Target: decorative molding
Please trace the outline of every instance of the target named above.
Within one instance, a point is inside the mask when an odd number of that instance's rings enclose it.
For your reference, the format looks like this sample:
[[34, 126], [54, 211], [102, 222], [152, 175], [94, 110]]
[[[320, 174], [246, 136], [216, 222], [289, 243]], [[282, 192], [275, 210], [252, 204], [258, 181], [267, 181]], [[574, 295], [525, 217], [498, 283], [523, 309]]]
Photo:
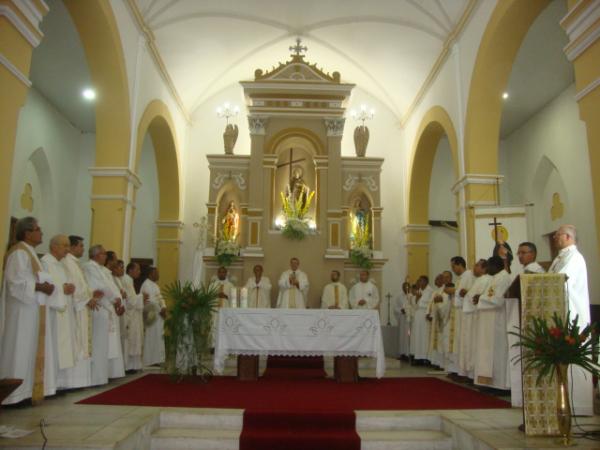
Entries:
[[138, 7], [135, 0], [127, 0], [127, 4], [131, 12], [135, 22], [139, 30], [144, 37], [149, 51], [157, 69], [171, 94], [181, 113], [189, 125], [191, 122], [191, 117], [182, 100], [178, 92], [155, 43], [155, 38], [153, 32], [144, 20], [143, 16]]
[[451, 188], [452, 193], [455, 194], [461, 190], [465, 188], [465, 186], [472, 184], [477, 185], [493, 185], [502, 184], [505, 175], [479, 174], [466, 174], [458, 180]]
[[89, 167], [88, 170], [90, 174], [94, 177], [123, 177], [136, 188], [140, 188], [142, 185], [141, 181], [137, 174], [136, 174], [127, 167]]
[[600, 77], [598, 77], [578, 92], [576, 93], [574, 97], [577, 102], [578, 102], [586, 96], [595, 89], [599, 87], [600, 85]]
[[372, 192], [378, 191], [378, 186], [376, 181], [373, 176], [367, 176], [357, 175], [350, 172], [347, 176], [342, 188], [346, 191], [350, 191], [360, 182], [364, 182], [368, 189]]
[[469, 0], [459, 20], [454, 28], [448, 35], [443, 45], [440, 53], [428, 75], [412, 102], [400, 120], [400, 127], [404, 127], [435, 81], [450, 53], [450, 49], [460, 36], [468, 23], [479, 0]]
[[429, 247], [430, 243], [428, 242], [407, 242], [403, 245], [406, 247]]
[[240, 190], [246, 190], [247, 186], [246, 181], [242, 173], [226, 173], [218, 172], [216, 176], [211, 185], [213, 189], [217, 190], [221, 188], [224, 184], [226, 180], [232, 179], [237, 185]]
[[327, 137], [341, 137], [343, 134], [344, 126], [345, 122], [345, 118], [341, 117], [339, 118], [328, 118], [324, 119], [325, 124], [327, 131]]
[[177, 220], [159, 220], [155, 221], [157, 228], [172, 228], [183, 229], [184, 225], [185, 224], [181, 221]]
[[[30, 44], [34, 48], [40, 44], [43, 34], [39, 29], [35, 23], [31, 23], [32, 27], [28, 26], [16, 12], [6, 4], [0, 4], [0, 17], [4, 16], [19, 32]], [[17, 8], [21, 9], [18, 5]], [[35, 29], [35, 32], [31, 29]]]
[[266, 131], [266, 126], [269, 118], [262, 116], [253, 116], [249, 115], [248, 118], [249, 129], [250, 135], [265, 135]]
[[590, 2], [585, 2], [580, 0], [567, 14], [560, 22], [560, 24], [567, 34], [572, 43], [584, 35], [587, 30], [597, 22], [600, 17], [600, 0], [593, 0]]
[[135, 206], [132, 200], [123, 195], [112, 195], [108, 194], [110, 195], [91, 195], [90, 198], [93, 202], [95, 200], [110, 201], [117, 200], [122, 201], [127, 204], [133, 206], [131, 207], [135, 208]]
[[15, 66], [2, 54], [0, 52], [0, 63], [20, 81], [29, 89], [33, 83]]
[[407, 224], [402, 228], [405, 233], [412, 232], [428, 232], [430, 231], [432, 227], [430, 225], [426, 224]]
[[43, 37], [43, 34], [40, 29], [39, 26], [45, 14], [49, 12], [49, 7], [42, 1], [35, 2], [44, 9], [44, 14], [41, 13], [36, 5], [32, 0], [12, 0], [12, 2], [27, 19], [37, 32]]
[[157, 238], [155, 242], [158, 243], [174, 243], [180, 245], [184, 244], [183, 243], [183, 241], [179, 239], [175, 238]]
[[[582, 37], [572, 41], [564, 47], [564, 51], [566, 56], [568, 60], [572, 62], [588, 48], [600, 38], [600, 26], [596, 26], [592, 31]], [[598, 15], [600, 19], [600, 12]]]

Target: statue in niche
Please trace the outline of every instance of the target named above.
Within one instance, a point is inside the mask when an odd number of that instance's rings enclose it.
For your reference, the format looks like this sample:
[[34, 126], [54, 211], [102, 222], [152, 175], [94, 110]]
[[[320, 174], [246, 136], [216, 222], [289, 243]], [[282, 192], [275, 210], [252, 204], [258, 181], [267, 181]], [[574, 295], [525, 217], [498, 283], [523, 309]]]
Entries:
[[363, 202], [361, 198], [356, 198], [354, 202], [350, 213], [351, 221], [351, 240], [353, 248], [363, 247], [370, 248], [371, 244], [370, 222], [369, 217], [369, 209], [364, 207]]
[[237, 237], [239, 233], [239, 215], [234, 201], [230, 201], [228, 205], [227, 210], [221, 222], [222, 228], [222, 239], [226, 241], [234, 241]]
[[303, 179], [303, 171], [301, 167], [297, 166], [293, 168], [292, 175], [290, 179], [289, 184], [287, 188], [287, 197], [293, 199], [296, 204], [300, 199], [301, 201], [300, 207], [303, 208], [306, 206], [309, 190]]

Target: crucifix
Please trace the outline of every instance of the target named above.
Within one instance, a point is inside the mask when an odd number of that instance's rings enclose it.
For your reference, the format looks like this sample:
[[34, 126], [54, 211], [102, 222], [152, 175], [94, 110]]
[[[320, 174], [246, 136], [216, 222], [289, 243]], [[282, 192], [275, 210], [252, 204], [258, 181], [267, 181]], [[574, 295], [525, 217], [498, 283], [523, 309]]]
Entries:
[[304, 161], [305, 159], [306, 158], [302, 158], [295, 160], [293, 160], [293, 148], [289, 148], [289, 162], [278, 164], [276, 166], [277, 169], [289, 165], [289, 184], [291, 187], [292, 179], [292, 164], [298, 162]]
[[288, 49], [296, 54], [292, 56], [298, 56], [302, 57], [305, 56], [300, 53], [308, 51], [306, 46], [302, 46], [301, 44], [302, 40], [299, 36], [296, 40], [296, 45], [294, 46], [290, 46]]
[[499, 244], [498, 228], [499, 225], [502, 225], [502, 223], [498, 222], [496, 216], [495, 218], [494, 216], [493, 221], [494, 222], [487, 224], [491, 226], [493, 225], [494, 227], [494, 231], [495, 243], [498, 244]]
[[392, 296], [388, 291], [388, 293], [385, 297], [387, 298], [388, 302], [388, 319], [387, 326], [391, 326], [391, 300]]

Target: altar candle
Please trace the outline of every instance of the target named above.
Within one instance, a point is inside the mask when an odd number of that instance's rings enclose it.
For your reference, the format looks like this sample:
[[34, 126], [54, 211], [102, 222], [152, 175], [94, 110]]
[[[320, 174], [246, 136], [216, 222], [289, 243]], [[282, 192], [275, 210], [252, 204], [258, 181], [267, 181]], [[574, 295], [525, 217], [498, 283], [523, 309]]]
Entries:
[[248, 289], [244, 287], [240, 289], [240, 307], [243, 308], [248, 308]]
[[237, 308], [237, 288], [233, 288], [230, 293], [230, 300], [231, 308]]

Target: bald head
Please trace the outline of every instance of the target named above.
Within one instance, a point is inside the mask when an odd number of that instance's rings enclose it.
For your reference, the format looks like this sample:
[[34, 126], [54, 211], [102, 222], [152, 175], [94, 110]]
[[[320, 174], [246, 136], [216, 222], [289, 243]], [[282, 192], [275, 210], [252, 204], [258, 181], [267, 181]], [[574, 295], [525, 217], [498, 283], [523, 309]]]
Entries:
[[575, 244], [577, 237], [576, 228], [574, 225], [566, 224], [560, 226], [554, 236], [555, 241], [559, 249], [563, 249]]
[[68, 252], [70, 248], [70, 243], [69, 238], [65, 235], [57, 235], [51, 238], [49, 246], [50, 252], [58, 261], [65, 257]]

